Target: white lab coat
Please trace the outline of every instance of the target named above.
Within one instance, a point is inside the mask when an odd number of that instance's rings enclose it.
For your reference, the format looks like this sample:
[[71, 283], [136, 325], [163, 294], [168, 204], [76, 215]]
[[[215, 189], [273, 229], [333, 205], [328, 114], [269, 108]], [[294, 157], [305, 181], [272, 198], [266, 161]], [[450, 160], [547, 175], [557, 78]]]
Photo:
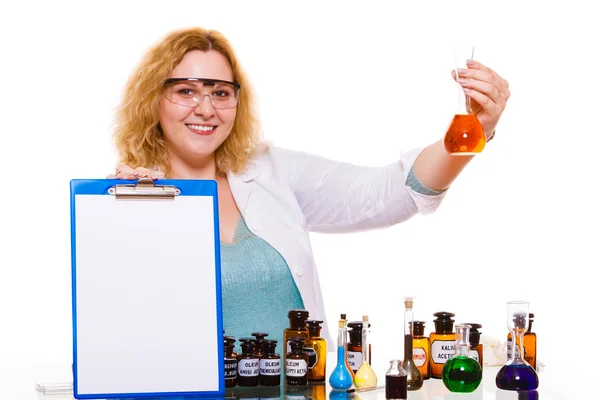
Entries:
[[329, 160], [318, 156], [271, 146], [256, 157], [241, 174], [228, 173], [230, 189], [242, 216], [250, 230], [274, 247], [287, 263], [311, 318], [324, 320], [322, 336], [333, 345], [325, 315], [321, 289], [309, 237], [309, 232], [334, 233], [350, 232], [387, 227], [406, 220], [418, 213], [431, 213], [438, 207], [445, 194], [429, 196], [418, 193], [405, 185], [407, 175], [414, 161], [422, 149], [412, 150], [404, 155], [400, 161], [381, 167], [364, 167]]

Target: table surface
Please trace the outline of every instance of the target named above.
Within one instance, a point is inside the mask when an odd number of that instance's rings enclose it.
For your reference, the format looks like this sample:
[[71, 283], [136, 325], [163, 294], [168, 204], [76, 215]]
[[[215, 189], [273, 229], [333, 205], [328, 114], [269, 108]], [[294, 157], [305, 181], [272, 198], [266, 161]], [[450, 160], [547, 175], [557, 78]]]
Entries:
[[[573, 391], [561, 391], [569, 395], [558, 394], [557, 389], [561, 388], [563, 381], [558, 379], [546, 371], [539, 374], [540, 385], [536, 391], [519, 393], [497, 389], [495, 385], [495, 377], [500, 367], [494, 366], [486, 366], [483, 370], [483, 378], [482, 382], [475, 392], [467, 394], [450, 392], [440, 379], [426, 379], [422, 388], [417, 391], [408, 391], [408, 400], [444, 400], [448, 399], [475, 400], [501, 400], [505, 399], [530, 400], [538, 399], [549, 400], [560, 400], [576, 398]], [[48, 363], [8, 366], [0, 361], [0, 389], [3, 394], [2, 398], [13, 400], [73, 400], [72, 394], [63, 394], [45, 395], [37, 392], [34, 388], [34, 384], [69, 382], [72, 378], [69, 374], [68, 366], [58, 366]], [[326, 382], [322, 384], [312, 384], [302, 387], [293, 387], [284, 385], [276, 387], [265, 387], [261, 386], [250, 388], [235, 387], [227, 390], [224, 398], [233, 399], [268, 399], [281, 398], [293, 400], [313, 399], [317, 400], [354, 398], [368, 400], [385, 399], [385, 388], [349, 395], [344, 391], [333, 391]], [[335, 358], [328, 356], [328, 372], [335, 366]], [[600, 398], [594, 390], [589, 392], [587, 398]], [[378, 385], [384, 385], [384, 376], [378, 375]]]

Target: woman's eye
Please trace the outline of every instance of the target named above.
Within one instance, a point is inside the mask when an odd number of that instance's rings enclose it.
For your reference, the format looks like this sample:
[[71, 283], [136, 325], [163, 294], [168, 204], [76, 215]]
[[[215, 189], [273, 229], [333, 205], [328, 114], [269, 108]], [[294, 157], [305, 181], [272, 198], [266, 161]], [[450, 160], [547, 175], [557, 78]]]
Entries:
[[179, 89], [177, 93], [180, 95], [185, 96], [192, 96], [196, 93], [193, 90], [189, 89]]
[[220, 91], [216, 91], [213, 95], [217, 97], [221, 97], [222, 98], [230, 96], [228, 95], [230, 94], [226, 91], [222, 90]]

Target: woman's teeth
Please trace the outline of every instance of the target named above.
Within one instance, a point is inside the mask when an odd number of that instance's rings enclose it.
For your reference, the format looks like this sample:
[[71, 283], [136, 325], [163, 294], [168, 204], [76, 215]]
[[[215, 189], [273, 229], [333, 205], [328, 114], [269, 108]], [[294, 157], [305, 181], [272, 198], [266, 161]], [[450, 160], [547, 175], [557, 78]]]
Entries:
[[216, 127], [212, 126], [204, 126], [196, 125], [186, 124], [188, 127], [194, 130], [201, 131], [210, 131], [214, 129]]

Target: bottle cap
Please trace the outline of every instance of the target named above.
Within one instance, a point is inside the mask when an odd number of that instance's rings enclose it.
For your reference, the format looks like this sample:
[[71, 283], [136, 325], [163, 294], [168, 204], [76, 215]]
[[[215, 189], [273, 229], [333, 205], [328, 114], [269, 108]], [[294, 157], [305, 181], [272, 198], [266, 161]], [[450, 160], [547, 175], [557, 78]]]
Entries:
[[263, 350], [265, 354], [274, 354], [277, 344], [278, 340], [266, 339], [263, 342]]
[[[363, 321], [354, 321], [347, 324], [350, 344], [351, 343], [358, 346], [362, 346], [362, 335]], [[370, 328], [371, 324], [369, 323], [368, 327]]]
[[321, 328], [321, 324], [324, 322], [321, 320], [307, 320], [306, 323], [307, 326], [309, 331], [309, 336], [314, 337], [320, 336]]
[[262, 340], [266, 337], [270, 335], [269, 334], [264, 332], [254, 332], [250, 334], [258, 340]]
[[251, 354], [254, 350], [254, 342], [252, 341], [243, 341], [240, 339], [242, 351], [242, 353], [247, 354]]
[[456, 314], [448, 312], [442, 311], [444, 312], [437, 312], [433, 314], [436, 318], [434, 321], [435, 329], [436, 333], [441, 334], [447, 334], [452, 333], [454, 320], [452, 318]]
[[410, 324], [408, 325], [412, 325], [413, 332], [413, 336], [424, 336], [425, 322], [423, 321], [412, 321], [408, 323]]
[[303, 309], [296, 309], [288, 311], [288, 318], [302, 319], [306, 320], [309, 316], [309, 312], [307, 310]]
[[289, 342], [292, 352], [299, 353], [303, 351], [304, 344], [305, 342], [304, 338], [293, 338], [289, 340]]
[[226, 355], [231, 355], [234, 349], [234, 344], [229, 342], [225, 340], [224, 343], [224, 350]]
[[224, 336], [224, 340], [226, 344], [227, 343], [234, 344], [236, 341], [235, 337], [231, 336]]
[[526, 328], [526, 323], [525, 323], [527, 315], [523, 312], [514, 312], [513, 317], [514, 327], [518, 329], [522, 329]]
[[472, 347], [476, 347], [480, 342], [481, 333], [477, 330], [482, 328], [482, 324], [472, 323], [466, 323], [466, 325], [470, 325], [471, 327], [469, 338], [470, 346]]

